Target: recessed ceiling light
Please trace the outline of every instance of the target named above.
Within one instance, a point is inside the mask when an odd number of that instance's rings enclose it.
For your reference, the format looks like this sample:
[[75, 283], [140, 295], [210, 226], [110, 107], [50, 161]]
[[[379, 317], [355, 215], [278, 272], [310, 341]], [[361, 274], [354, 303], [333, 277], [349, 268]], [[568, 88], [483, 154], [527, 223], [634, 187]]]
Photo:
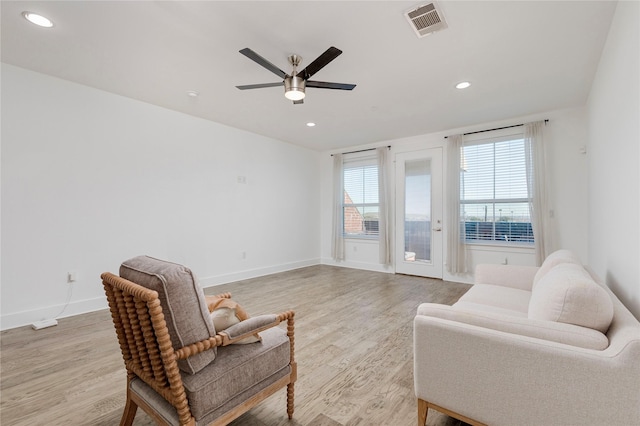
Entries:
[[307, 125], [305, 126], [312, 127], [316, 126], [316, 123], [312, 122], [309, 122], [305, 124]]
[[53, 27], [53, 22], [47, 18], [41, 15], [26, 11], [22, 12], [22, 16], [30, 22], [36, 25], [47, 28]]
[[454, 86], [458, 89], [464, 89], [470, 87], [470, 82], [466, 81], [464, 81], [459, 83]]
[[187, 95], [191, 97], [195, 97], [194, 98], [199, 96], [199, 93], [196, 91], [195, 91], [189, 90], [191, 91], [187, 91]]

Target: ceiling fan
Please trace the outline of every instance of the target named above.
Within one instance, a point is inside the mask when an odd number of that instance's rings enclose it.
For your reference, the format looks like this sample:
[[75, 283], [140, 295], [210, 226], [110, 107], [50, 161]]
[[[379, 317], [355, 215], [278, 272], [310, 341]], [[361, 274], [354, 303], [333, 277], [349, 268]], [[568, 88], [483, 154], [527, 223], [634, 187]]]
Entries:
[[294, 67], [290, 75], [286, 73], [270, 62], [247, 47], [239, 51], [242, 54], [283, 79], [283, 82], [245, 85], [235, 87], [241, 90], [253, 89], [271, 87], [275, 87], [284, 85], [286, 98], [293, 101], [294, 104], [302, 104], [305, 96], [305, 88], [309, 87], [327, 89], [352, 90], [357, 86], [354, 84], [349, 84], [328, 82], [309, 80], [309, 79], [343, 52], [335, 47], [331, 47], [322, 54], [301, 71], [297, 72], [297, 67], [302, 60], [301, 56], [294, 54], [288, 57], [289, 63]]

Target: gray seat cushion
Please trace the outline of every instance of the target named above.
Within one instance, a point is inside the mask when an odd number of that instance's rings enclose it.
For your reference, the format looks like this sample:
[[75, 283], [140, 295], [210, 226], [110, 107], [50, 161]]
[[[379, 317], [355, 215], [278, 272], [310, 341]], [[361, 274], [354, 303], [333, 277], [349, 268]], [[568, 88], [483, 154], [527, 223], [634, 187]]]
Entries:
[[[216, 360], [195, 375], [181, 374], [193, 416], [198, 424], [207, 424], [268, 386], [290, 373], [290, 346], [288, 337], [283, 329], [275, 327], [260, 333], [263, 341], [244, 345], [232, 345], [219, 348]], [[141, 380], [133, 380], [130, 389], [159, 411], [169, 424], [177, 424], [177, 413], [170, 405]]]
[[[216, 332], [209, 314], [205, 298], [197, 279], [191, 270], [181, 265], [145, 256], [138, 256], [122, 263], [119, 273], [121, 277], [140, 285], [158, 292], [162, 309], [172, 344], [175, 349], [215, 336]], [[194, 374], [203, 369], [216, 358], [216, 347], [188, 358], [178, 362], [179, 368], [184, 372]]]
[[231, 345], [218, 348], [218, 355], [215, 362], [210, 364], [196, 375], [183, 375], [183, 382], [194, 417], [200, 419], [210, 412], [218, 408], [239, 394], [251, 388], [275, 373], [287, 367], [290, 361], [290, 345], [285, 330], [275, 327], [260, 333], [263, 341], [244, 345]]

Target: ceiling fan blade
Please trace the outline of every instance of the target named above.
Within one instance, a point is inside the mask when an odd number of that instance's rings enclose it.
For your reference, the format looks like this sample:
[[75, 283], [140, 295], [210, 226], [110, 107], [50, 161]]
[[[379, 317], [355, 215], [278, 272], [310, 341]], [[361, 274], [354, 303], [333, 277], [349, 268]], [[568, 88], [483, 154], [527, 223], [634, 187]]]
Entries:
[[256, 84], [246, 85], [236, 86], [238, 89], [243, 90], [254, 89], [261, 88], [274, 87], [283, 86], [283, 82], [278, 82], [280, 83], [270, 83]]
[[306, 87], [322, 88], [327, 89], [349, 90], [353, 90], [356, 86], [355, 84], [335, 83], [331, 82], [313, 81], [306, 81]]
[[284, 79], [287, 75], [286, 73], [270, 62], [249, 48], [245, 48], [239, 51], [239, 52], [250, 59], [272, 72], [280, 77]]
[[299, 76], [306, 80], [312, 76], [332, 61], [342, 53], [342, 51], [332, 46], [312, 62], [304, 69], [298, 72], [298, 77]]
[[304, 102], [304, 100], [302, 99], [294, 101], [293, 102], [294, 105], [300, 104], [303, 104]]

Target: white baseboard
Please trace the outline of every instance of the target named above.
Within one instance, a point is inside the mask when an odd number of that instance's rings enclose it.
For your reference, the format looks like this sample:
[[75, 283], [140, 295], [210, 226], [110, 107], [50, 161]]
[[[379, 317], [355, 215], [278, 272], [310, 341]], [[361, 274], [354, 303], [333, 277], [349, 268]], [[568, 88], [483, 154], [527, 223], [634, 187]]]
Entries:
[[[202, 278], [200, 278], [200, 283], [203, 288], [210, 287], [233, 282], [272, 274], [320, 264], [320, 258], [306, 260], [273, 266]], [[27, 326], [40, 321], [52, 319], [61, 312], [65, 304], [59, 304], [16, 313], [6, 314], [0, 316], [0, 330], [5, 330], [23, 326]], [[106, 297], [102, 296], [96, 298], [70, 302], [62, 314], [56, 317], [58, 319], [86, 313], [108, 308]]]
[[381, 264], [377, 264], [365, 262], [346, 261], [342, 261], [338, 262], [330, 258], [322, 258], [322, 264], [326, 265], [349, 268], [363, 270], [386, 273], [390, 273], [391, 274], [395, 273], [393, 266], [385, 266]]
[[[30, 326], [31, 324], [45, 320], [57, 319], [64, 318], [108, 308], [106, 296], [96, 298], [70, 302], [62, 314], [58, 315], [63, 309], [65, 304], [53, 305], [36, 309], [9, 314], [2, 315], [0, 318], [0, 330], [5, 330], [25, 326]], [[59, 316], [54, 318], [55, 314]]]
[[308, 260], [260, 268], [233, 273], [207, 277], [199, 277], [200, 283], [203, 288], [212, 287], [233, 282], [260, 277], [276, 273], [284, 272], [301, 268], [320, 264], [320, 259], [310, 259]]

